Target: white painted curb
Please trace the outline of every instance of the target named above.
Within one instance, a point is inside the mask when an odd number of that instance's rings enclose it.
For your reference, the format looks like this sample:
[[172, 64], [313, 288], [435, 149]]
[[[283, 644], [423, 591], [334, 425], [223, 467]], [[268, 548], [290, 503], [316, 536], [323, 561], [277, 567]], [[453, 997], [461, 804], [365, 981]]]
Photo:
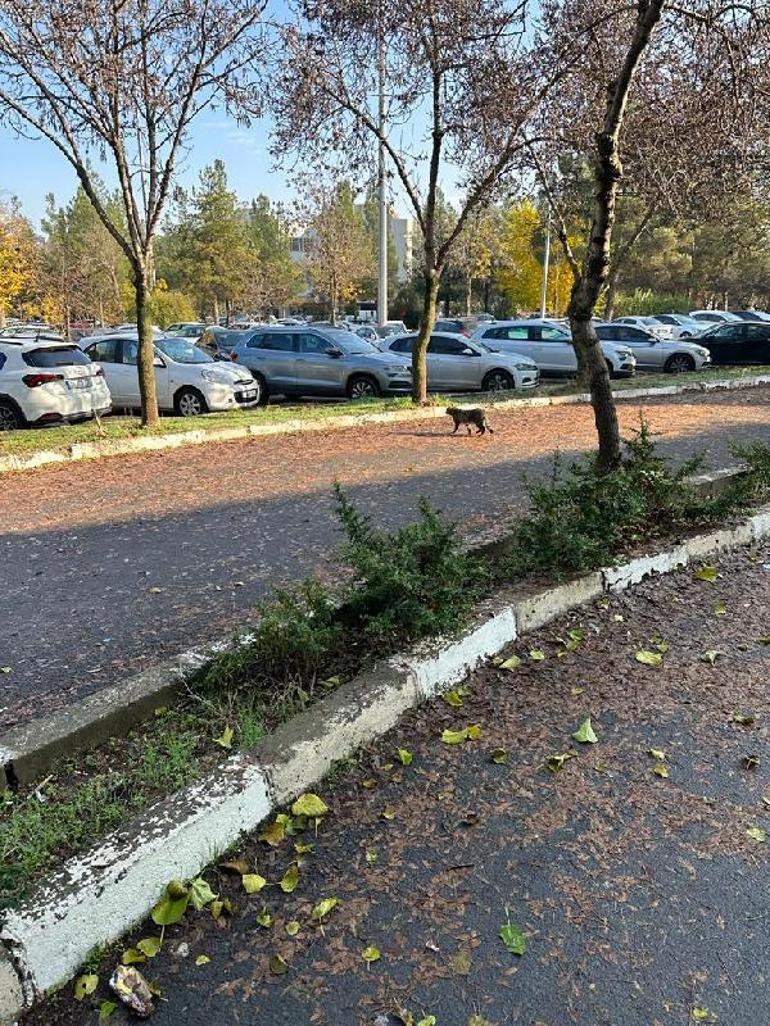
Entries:
[[[0, 456], [0, 473], [35, 469], [45, 466], [106, 457], [177, 448], [188, 446], [292, 433], [308, 433], [341, 430], [371, 424], [383, 424], [444, 418], [444, 407], [424, 407], [414, 409], [343, 415], [321, 420], [299, 418], [271, 424], [252, 424], [239, 427], [203, 428], [154, 436], [74, 443], [64, 450], [41, 450], [26, 456]], [[770, 376], [759, 375], [752, 377], [688, 383], [677, 385], [620, 390], [612, 393], [617, 400], [648, 398], [686, 393], [758, 387], [770, 383]], [[574, 393], [567, 395], [513, 399], [494, 404], [494, 409], [505, 410], [590, 403], [589, 393]]]
[[652, 573], [667, 573], [696, 560], [770, 536], [770, 507], [766, 507], [742, 524], [691, 538], [663, 553], [641, 557], [518, 599], [491, 600], [480, 607], [476, 626], [451, 639], [437, 639], [376, 666], [281, 727], [252, 752], [233, 756], [200, 782], [159, 803], [82, 856], [69, 861], [20, 906], [5, 913], [0, 934], [0, 1023], [6, 1026], [24, 1009], [74, 974], [95, 944], [112, 942], [143, 917], [171, 878], [191, 879], [217, 856], [279, 807], [319, 781], [335, 762], [393, 727], [404, 712], [463, 679], [477, 664], [504, 648], [524, 630], [538, 627], [607, 591], [622, 592]]

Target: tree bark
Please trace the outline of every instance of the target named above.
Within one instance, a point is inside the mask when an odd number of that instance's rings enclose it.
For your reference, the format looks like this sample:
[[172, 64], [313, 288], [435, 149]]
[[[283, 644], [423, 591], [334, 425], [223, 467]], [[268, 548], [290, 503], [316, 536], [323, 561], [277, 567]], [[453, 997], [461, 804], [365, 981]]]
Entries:
[[219, 325], [220, 313], [218, 297], [214, 294], [213, 301], [213, 317], [215, 325]]
[[150, 291], [145, 267], [137, 267], [134, 273], [136, 301], [138, 340], [138, 352], [137, 367], [141, 406], [141, 421], [143, 427], [152, 427], [157, 425], [160, 419], [158, 410], [154, 361], [154, 341], [151, 312], [149, 307]]
[[438, 295], [441, 272], [433, 268], [425, 273], [425, 289], [422, 315], [418, 337], [413, 347], [412, 364], [412, 398], [415, 403], [422, 404], [427, 403], [427, 351], [428, 343], [436, 321], [438, 301]]
[[471, 315], [472, 302], [472, 291], [473, 279], [471, 275], [468, 275], [466, 283], [465, 308], [466, 317]]
[[615, 265], [612, 269], [608, 277], [607, 286], [607, 290], [605, 298], [605, 305], [604, 316], [606, 320], [610, 321], [614, 319], [618, 285], [620, 276], [619, 268]]

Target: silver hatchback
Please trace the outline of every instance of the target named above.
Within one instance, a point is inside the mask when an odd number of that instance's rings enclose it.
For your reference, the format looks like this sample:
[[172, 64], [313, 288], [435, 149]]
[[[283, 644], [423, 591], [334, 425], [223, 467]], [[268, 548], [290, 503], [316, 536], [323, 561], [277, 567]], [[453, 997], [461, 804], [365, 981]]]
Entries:
[[[498, 391], [527, 389], [536, 387], [539, 381], [539, 370], [532, 360], [518, 354], [505, 353], [455, 333], [436, 332], [431, 335], [427, 351], [427, 381], [429, 390], [450, 392], [469, 391]], [[416, 333], [391, 337], [384, 341], [390, 352], [411, 358], [412, 349], [418, 337]]]
[[381, 352], [366, 341], [350, 331], [330, 328], [264, 326], [252, 331], [244, 332], [234, 345], [231, 355], [232, 359], [247, 367], [263, 386], [261, 402], [266, 402], [270, 393], [290, 396], [311, 395], [338, 397], [345, 396], [354, 399], [409, 393], [412, 385], [410, 360]]

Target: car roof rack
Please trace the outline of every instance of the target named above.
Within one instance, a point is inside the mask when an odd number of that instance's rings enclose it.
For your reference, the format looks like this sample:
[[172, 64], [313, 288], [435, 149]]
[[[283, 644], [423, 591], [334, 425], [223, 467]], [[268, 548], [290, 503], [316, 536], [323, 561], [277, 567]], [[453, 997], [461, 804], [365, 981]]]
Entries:
[[23, 335], [21, 334], [5, 335], [0, 330], [0, 342], [12, 344], [22, 345], [26, 343], [34, 343], [42, 341], [46, 341], [69, 344], [63, 336], [42, 332], [37, 332], [34, 334]]

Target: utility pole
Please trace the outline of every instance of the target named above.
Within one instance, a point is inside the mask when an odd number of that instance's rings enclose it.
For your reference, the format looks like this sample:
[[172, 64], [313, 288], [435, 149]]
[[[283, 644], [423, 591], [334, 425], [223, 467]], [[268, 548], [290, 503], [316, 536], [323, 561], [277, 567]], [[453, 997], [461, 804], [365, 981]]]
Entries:
[[547, 300], [550, 257], [551, 231], [551, 217], [549, 212], [546, 228], [543, 268], [541, 299], [541, 319], [545, 318], [547, 311]]
[[383, 326], [388, 318], [388, 221], [385, 138], [386, 124], [385, 96], [386, 58], [383, 4], [380, 0], [378, 24], [378, 85], [379, 89], [378, 102], [379, 153], [378, 170], [379, 232], [377, 316], [378, 326]]

